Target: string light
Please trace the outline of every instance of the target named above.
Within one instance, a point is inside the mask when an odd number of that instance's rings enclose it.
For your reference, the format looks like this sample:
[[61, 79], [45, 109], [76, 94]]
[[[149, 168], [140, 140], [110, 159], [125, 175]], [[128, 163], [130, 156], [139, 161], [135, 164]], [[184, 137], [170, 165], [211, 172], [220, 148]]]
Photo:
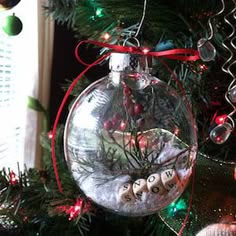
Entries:
[[102, 39], [107, 41], [108, 40], [111, 38], [111, 35], [107, 32], [105, 33], [101, 36]]
[[68, 211], [65, 213], [69, 214], [69, 220], [71, 220], [80, 214], [83, 202], [81, 199], [77, 199], [76, 203], [75, 205], [70, 207]]
[[82, 198], [78, 198], [73, 206], [67, 205], [63, 205], [55, 207], [57, 208], [55, 209], [60, 212], [64, 212], [69, 216], [68, 220], [70, 221], [78, 216], [78, 215], [83, 214], [91, 210], [91, 205], [90, 203], [86, 203], [86, 205]]
[[47, 134], [48, 139], [52, 139], [53, 135], [52, 131], [49, 131]]
[[10, 173], [10, 184], [12, 185], [16, 185], [18, 182], [18, 180], [16, 175], [12, 170]]
[[103, 9], [101, 8], [97, 8], [95, 13], [98, 18], [100, 18], [104, 16]]
[[145, 55], [147, 53], [151, 50], [148, 48], [143, 48], [142, 51]]
[[222, 114], [224, 115], [217, 116], [215, 119], [215, 123], [219, 125], [222, 124], [224, 124], [227, 117], [227, 114]]

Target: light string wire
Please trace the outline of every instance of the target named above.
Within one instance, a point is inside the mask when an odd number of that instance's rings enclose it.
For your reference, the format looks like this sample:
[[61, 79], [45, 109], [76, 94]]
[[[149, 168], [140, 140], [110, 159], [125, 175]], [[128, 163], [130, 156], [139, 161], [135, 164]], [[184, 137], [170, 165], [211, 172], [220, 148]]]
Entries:
[[147, 0], [144, 0], [143, 11], [142, 17], [139, 24], [136, 34], [134, 35], [135, 39], [139, 34], [143, 24], [146, 14], [147, 4]]
[[222, 3], [222, 7], [219, 12], [218, 12], [209, 18], [208, 23], [208, 25], [210, 29], [210, 35], [207, 39], [207, 41], [213, 40], [212, 39], [214, 36], [214, 30], [212, 22], [212, 20], [216, 17], [220, 15], [224, 12], [225, 8], [225, 4], [224, 0], [221, 0]]
[[[228, 88], [225, 94], [225, 98], [226, 100], [230, 105], [233, 109], [233, 111], [232, 112], [228, 114], [227, 118], [231, 121], [232, 125], [232, 129], [236, 128], [235, 127], [235, 123], [232, 117], [235, 113], [236, 111], [236, 107], [232, 102], [229, 97], [231, 89], [232, 89], [236, 86], [234, 86], [236, 79], [235, 75], [234, 74], [231, 70], [231, 68], [235, 63], [236, 65], [236, 61], [234, 58], [235, 53], [234, 52], [236, 48], [236, 44], [235, 46], [234, 41], [236, 39], [235, 32], [236, 32], [235, 27], [228, 18], [228, 17], [233, 16], [234, 19], [236, 19], [236, 1], [234, 0], [232, 0], [235, 6], [234, 7], [229, 13], [224, 16], [224, 19], [225, 23], [229, 25], [232, 30], [232, 32], [223, 40], [222, 45], [230, 54], [228, 59], [226, 61], [221, 67], [222, 71], [228, 74], [232, 77], [232, 80], [228, 87]], [[230, 40], [229, 46], [225, 43]]]
[[[143, 25], [144, 20], [146, 15], [147, 5], [147, 0], [144, 0], [142, 16], [140, 22], [137, 22], [137, 23], [126, 28], [122, 30], [121, 35], [126, 39], [120, 40], [118, 41], [117, 39], [113, 40], [112, 40], [111, 44], [115, 44], [119, 42], [120, 44], [123, 40], [123, 46], [127, 46], [128, 45], [132, 46], [136, 46], [140, 47], [140, 43], [138, 39], [137, 38]], [[104, 53], [109, 50], [106, 48], [104, 48], [100, 50], [100, 55], [104, 54]], [[130, 40], [130, 39], [134, 39], [135, 43], [137, 43], [137, 45], [133, 44]], [[110, 31], [115, 31], [115, 29], [114, 29]], [[108, 57], [107, 59], [109, 59]]]

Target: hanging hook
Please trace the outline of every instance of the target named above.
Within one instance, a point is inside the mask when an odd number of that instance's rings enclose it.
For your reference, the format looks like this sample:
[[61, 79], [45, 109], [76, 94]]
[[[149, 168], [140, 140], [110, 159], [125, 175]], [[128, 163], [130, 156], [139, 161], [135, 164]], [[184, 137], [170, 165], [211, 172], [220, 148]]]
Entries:
[[138, 35], [140, 31], [144, 21], [146, 13], [147, 1], [148, 0], [144, 0], [143, 11], [142, 17], [139, 24], [136, 34], [134, 35], [135, 39]]
[[224, 12], [225, 8], [225, 4], [224, 0], [221, 0], [222, 4], [222, 9], [217, 13], [209, 18], [208, 23], [208, 25], [210, 29], [210, 35], [207, 39], [207, 41], [210, 41], [214, 36], [214, 29], [212, 25], [212, 21], [214, 17], [215, 18], [217, 16], [218, 16]]

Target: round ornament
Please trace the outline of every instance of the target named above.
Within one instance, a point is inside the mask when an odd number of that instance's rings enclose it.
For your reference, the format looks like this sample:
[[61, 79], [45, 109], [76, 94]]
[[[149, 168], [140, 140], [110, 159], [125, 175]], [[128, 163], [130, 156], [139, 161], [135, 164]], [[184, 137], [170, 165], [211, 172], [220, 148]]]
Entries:
[[219, 223], [217, 224], [213, 224], [206, 227], [199, 232], [198, 233], [196, 236], [235, 236], [236, 234], [236, 224], [224, 223]]
[[216, 126], [216, 127], [211, 130], [210, 134], [210, 138], [213, 142], [217, 144], [221, 144], [225, 143], [228, 139], [233, 130], [233, 128], [231, 124], [227, 122], [222, 123], [224, 124], [220, 124]]
[[0, 0], [0, 11], [4, 10], [8, 10], [11, 9], [17, 5], [20, 1], [21, 0]]
[[14, 15], [7, 16], [5, 19], [5, 21], [2, 27], [3, 31], [9, 36], [15, 36], [17, 35], [22, 31], [23, 25], [20, 19], [13, 14]]
[[76, 100], [72, 106], [66, 122], [64, 137], [64, 147], [66, 160], [73, 177], [78, 185], [85, 195], [101, 206], [120, 215], [135, 216], [142, 216], [152, 214], [168, 205], [180, 196], [188, 184], [196, 157], [197, 147], [197, 137], [194, 119], [183, 98], [175, 90], [159, 79], [150, 75], [146, 56], [120, 53], [112, 53], [110, 60], [110, 73], [89, 86]]
[[198, 41], [197, 46], [199, 53], [199, 55], [202, 60], [203, 61], [208, 62], [214, 60], [216, 56], [216, 50], [214, 46], [212, 45], [210, 41], [204, 38], [202, 38]]

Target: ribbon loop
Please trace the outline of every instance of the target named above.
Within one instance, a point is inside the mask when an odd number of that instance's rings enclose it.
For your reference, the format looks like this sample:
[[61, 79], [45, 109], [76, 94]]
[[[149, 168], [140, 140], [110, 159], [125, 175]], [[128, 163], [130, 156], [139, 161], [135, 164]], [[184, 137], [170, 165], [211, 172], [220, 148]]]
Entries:
[[111, 49], [112, 52], [124, 53], [128, 53], [158, 57], [162, 57], [174, 60], [189, 61], [195, 61], [199, 59], [199, 54], [197, 50], [191, 49], [187, 49], [183, 48], [179, 49], [174, 49], [156, 52], [148, 50], [146, 47], [143, 51], [141, 47], [125, 46], [123, 46], [105, 43], [92, 40], [85, 40], [80, 42], [77, 46], [75, 51], [75, 55], [78, 61], [82, 64], [86, 66], [89, 66], [89, 64], [85, 63], [80, 57], [78, 54], [78, 50], [81, 45], [85, 43], [90, 44], [101, 47]]

